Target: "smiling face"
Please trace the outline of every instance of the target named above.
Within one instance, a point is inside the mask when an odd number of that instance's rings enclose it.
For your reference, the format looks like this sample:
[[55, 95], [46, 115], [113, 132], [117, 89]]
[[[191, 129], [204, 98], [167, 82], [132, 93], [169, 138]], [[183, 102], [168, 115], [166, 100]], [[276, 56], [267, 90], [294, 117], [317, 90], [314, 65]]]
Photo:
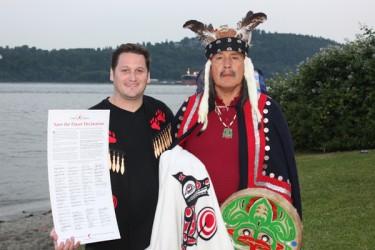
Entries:
[[234, 51], [223, 51], [214, 55], [211, 59], [211, 75], [214, 81], [215, 85], [215, 90], [217, 94], [221, 97], [221, 93], [225, 92], [229, 92], [234, 93], [237, 95], [240, 93], [242, 86], [244, 75], [244, 55], [238, 52]]
[[110, 79], [114, 85], [114, 93], [113, 95], [116, 100], [128, 101], [137, 102], [142, 101], [143, 94], [147, 85], [150, 81], [150, 73], [147, 68], [145, 58], [143, 55], [128, 52], [120, 54], [116, 68], [110, 70]]

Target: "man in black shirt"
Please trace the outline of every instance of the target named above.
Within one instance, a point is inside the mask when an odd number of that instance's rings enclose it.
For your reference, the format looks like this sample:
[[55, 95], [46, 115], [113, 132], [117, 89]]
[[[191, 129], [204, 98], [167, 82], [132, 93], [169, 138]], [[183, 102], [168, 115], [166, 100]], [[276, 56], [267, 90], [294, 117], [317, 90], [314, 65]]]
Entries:
[[[121, 239], [88, 244], [85, 246], [86, 250], [95, 249], [129, 249], [133, 250], [144, 249], [149, 245], [152, 227], [158, 196], [158, 162], [160, 154], [167, 149], [172, 142], [171, 129], [171, 122], [173, 118], [173, 113], [164, 103], [149, 96], [144, 95], [145, 88], [150, 81], [150, 55], [147, 50], [137, 44], [122, 44], [113, 53], [110, 74], [110, 79], [115, 87], [112, 95], [90, 109], [110, 109], [109, 142], [109, 152], [111, 161], [110, 171], [113, 200]], [[57, 235], [53, 229], [50, 234], [55, 243], [55, 249], [77, 249], [80, 244], [68, 239], [64, 244], [57, 245]]]

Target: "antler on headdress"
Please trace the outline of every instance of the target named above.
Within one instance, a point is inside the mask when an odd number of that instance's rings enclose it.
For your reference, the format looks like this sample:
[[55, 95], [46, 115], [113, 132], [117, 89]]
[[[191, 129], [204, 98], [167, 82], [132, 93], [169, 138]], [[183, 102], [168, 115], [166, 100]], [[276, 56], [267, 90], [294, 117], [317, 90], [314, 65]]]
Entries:
[[183, 28], [188, 28], [197, 34], [200, 42], [206, 45], [206, 44], [211, 43], [211, 42], [217, 40], [212, 24], [206, 25], [201, 22], [194, 20], [188, 20], [183, 26]]
[[232, 29], [225, 25], [221, 26], [219, 30], [214, 30], [212, 24], [206, 25], [196, 20], [190, 20], [186, 22], [183, 26], [183, 28], [188, 28], [197, 34], [200, 42], [206, 45], [220, 38], [225, 37], [235, 37], [239, 38], [249, 44], [251, 36], [251, 31], [261, 23], [262, 23], [268, 18], [265, 14], [260, 12], [258, 13], [254, 13], [250, 10], [245, 17], [240, 21], [238, 22], [237, 26], [237, 30]]
[[254, 13], [250, 10], [242, 20], [238, 22], [237, 27], [237, 32], [236, 37], [240, 38], [244, 40], [248, 43], [250, 42], [251, 34], [252, 30], [260, 24], [267, 20], [267, 16], [263, 13], [259, 12], [260, 13]]

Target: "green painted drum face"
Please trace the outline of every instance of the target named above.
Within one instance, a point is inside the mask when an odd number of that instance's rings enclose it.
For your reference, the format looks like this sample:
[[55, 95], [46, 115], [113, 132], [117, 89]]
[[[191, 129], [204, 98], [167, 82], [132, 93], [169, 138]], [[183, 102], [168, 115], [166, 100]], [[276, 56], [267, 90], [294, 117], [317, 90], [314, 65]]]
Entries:
[[272, 191], [261, 188], [254, 188], [250, 189], [245, 189], [235, 193], [231, 196], [222, 204], [221, 209], [222, 215], [229, 235], [235, 248], [239, 250], [246, 249], [256, 250], [258, 249], [277, 250], [288, 249], [292, 250], [297, 249], [301, 249], [302, 243], [302, 223], [296, 209], [282, 196]]

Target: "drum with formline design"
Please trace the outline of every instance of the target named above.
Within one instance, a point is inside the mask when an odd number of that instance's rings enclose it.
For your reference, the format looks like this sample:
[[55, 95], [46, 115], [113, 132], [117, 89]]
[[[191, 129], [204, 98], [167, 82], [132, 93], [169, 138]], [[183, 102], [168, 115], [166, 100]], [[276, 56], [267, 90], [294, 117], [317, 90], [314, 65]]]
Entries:
[[291, 203], [282, 196], [277, 193], [267, 189], [261, 188], [248, 188], [237, 192], [230, 196], [221, 206], [221, 211], [228, 233], [232, 240], [234, 247], [238, 250], [252, 250], [265, 249], [274, 250], [291, 249], [289, 250], [301, 249], [302, 245], [302, 223], [298, 213]]

